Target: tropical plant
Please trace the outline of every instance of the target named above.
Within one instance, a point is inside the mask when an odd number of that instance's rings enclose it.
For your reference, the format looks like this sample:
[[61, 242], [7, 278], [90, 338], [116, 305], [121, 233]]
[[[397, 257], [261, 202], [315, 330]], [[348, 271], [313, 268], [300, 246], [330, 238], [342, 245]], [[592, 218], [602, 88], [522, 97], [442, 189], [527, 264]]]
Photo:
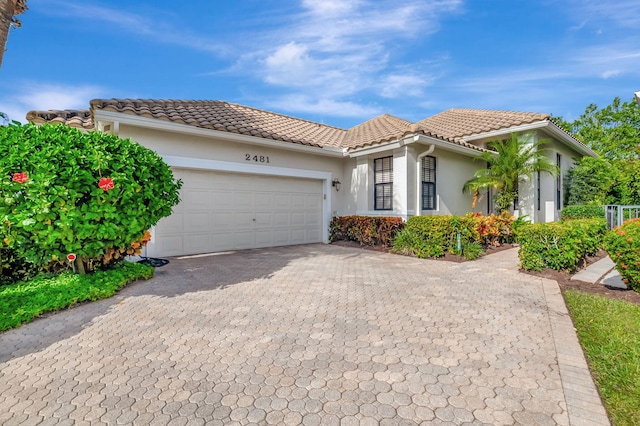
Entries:
[[46, 124], [38, 126], [32, 124], [22, 125], [15, 123], [0, 128], [0, 247], [44, 271], [56, 271], [67, 267], [67, 255], [76, 254], [75, 266], [81, 273], [86, 268], [109, 266], [112, 260], [134, 252], [144, 243], [146, 231], [162, 218], [171, 214], [172, 207], [179, 202], [180, 181], [175, 181], [169, 167], [157, 153], [130, 140], [99, 132], [84, 132], [64, 125]]
[[490, 142], [489, 146], [495, 152], [483, 152], [476, 160], [487, 161], [488, 167], [477, 170], [473, 178], [466, 182], [463, 187], [463, 192], [468, 192], [474, 195], [473, 207], [480, 196], [481, 191], [487, 191], [492, 188], [495, 192], [494, 199], [497, 212], [508, 211], [517, 197], [519, 184], [531, 179], [536, 172], [548, 173], [555, 176], [558, 172], [557, 166], [550, 160], [547, 148], [542, 147], [549, 140], [543, 139], [533, 142], [530, 136], [522, 136], [512, 133], [508, 139]]

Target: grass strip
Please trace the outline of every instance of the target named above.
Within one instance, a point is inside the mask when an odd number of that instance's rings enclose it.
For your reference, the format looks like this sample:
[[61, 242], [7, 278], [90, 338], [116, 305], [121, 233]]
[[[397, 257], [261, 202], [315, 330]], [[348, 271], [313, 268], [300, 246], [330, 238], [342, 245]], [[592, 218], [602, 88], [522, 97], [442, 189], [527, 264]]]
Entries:
[[565, 295], [579, 338], [594, 378], [598, 386], [613, 425], [640, 425], [640, 306], [574, 290], [567, 290]]
[[116, 291], [132, 281], [151, 278], [154, 271], [152, 267], [136, 263], [124, 262], [112, 269], [105, 271], [98, 271], [85, 275], [79, 275], [68, 272], [55, 276], [38, 276], [27, 282], [21, 282], [9, 285], [0, 286], [0, 331], [4, 331], [21, 325], [44, 313], [63, 309], [84, 301], [92, 301], [108, 298], [114, 295]]

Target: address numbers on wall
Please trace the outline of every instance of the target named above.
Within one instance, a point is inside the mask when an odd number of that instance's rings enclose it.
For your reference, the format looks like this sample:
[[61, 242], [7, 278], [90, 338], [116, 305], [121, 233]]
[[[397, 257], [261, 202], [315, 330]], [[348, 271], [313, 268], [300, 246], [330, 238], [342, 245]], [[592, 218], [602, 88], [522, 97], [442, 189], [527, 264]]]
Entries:
[[269, 163], [269, 156], [253, 155], [247, 153], [246, 155], [245, 153], [245, 160], [250, 162], [263, 163]]

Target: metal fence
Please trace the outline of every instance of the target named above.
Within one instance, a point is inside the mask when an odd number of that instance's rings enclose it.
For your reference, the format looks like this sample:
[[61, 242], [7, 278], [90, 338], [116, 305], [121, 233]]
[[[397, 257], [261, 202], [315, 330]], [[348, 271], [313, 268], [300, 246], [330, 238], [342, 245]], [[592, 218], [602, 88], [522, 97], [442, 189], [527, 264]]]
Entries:
[[640, 217], [640, 205], [606, 205], [605, 207], [607, 226], [608, 229], [611, 229], [622, 224], [625, 221], [634, 218]]

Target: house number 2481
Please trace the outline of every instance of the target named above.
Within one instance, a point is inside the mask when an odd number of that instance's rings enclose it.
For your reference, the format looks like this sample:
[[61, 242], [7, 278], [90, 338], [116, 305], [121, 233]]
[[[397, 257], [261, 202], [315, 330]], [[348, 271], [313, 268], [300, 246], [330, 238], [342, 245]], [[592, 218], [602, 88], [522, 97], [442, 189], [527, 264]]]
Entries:
[[245, 159], [246, 161], [262, 163], [269, 163], [269, 156], [262, 156], [247, 154], [245, 154]]

